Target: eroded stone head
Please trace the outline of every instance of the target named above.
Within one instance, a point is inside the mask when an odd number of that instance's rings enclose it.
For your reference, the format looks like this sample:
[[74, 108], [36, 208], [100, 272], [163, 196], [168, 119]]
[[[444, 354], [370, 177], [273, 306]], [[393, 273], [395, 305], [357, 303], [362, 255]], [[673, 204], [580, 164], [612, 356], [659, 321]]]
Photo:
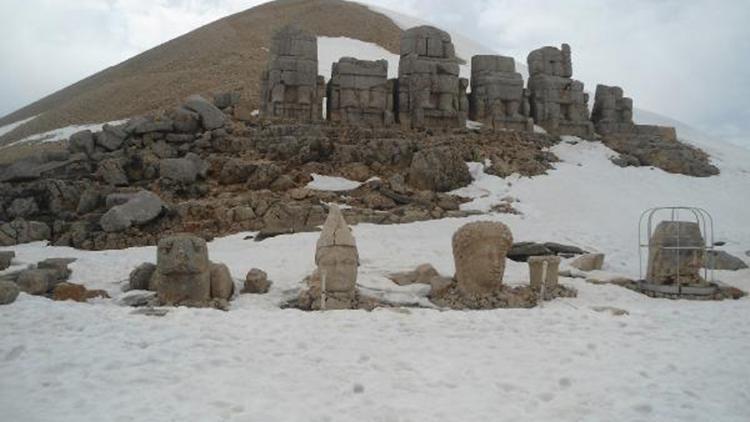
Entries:
[[474, 222], [462, 226], [453, 236], [452, 242], [454, 259], [456, 271], [455, 276], [459, 289], [464, 293], [474, 295], [491, 293], [502, 285], [502, 280], [505, 267], [505, 257], [513, 241], [511, 232], [507, 226], [498, 222]]
[[325, 291], [342, 292], [354, 291], [358, 270], [358, 253], [355, 240], [338, 206], [332, 205], [316, 247], [315, 261], [321, 278], [325, 280]]
[[159, 241], [157, 252], [157, 267], [159, 272], [166, 275], [171, 274], [195, 274], [205, 272], [209, 270], [209, 262], [207, 246], [205, 240], [192, 235], [178, 235], [165, 238]]

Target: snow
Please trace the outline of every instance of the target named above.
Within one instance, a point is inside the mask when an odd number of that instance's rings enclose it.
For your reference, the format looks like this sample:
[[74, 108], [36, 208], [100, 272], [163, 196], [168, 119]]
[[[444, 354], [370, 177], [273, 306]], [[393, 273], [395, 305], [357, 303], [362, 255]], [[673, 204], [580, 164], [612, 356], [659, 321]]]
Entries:
[[105, 124], [118, 125], [126, 122], [128, 120], [121, 120], [103, 123], [80, 125], [73, 125], [56, 129], [46, 132], [29, 136], [20, 140], [11, 143], [0, 148], [0, 149], [23, 144], [47, 143], [64, 141], [70, 138], [70, 136], [80, 131], [89, 130], [93, 132], [100, 131]]
[[339, 61], [343, 57], [354, 57], [363, 60], [379, 60], [384, 59], [388, 61], [388, 78], [396, 78], [398, 75], [399, 56], [390, 52], [376, 44], [362, 41], [345, 37], [330, 37], [318, 36], [318, 52], [319, 74], [329, 80], [331, 76], [332, 64]]
[[355, 189], [361, 185], [362, 183], [341, 177], [320, 175], [319, 174], [311, 173], [313, 180], [305, 188], [322, 191], [346, 191]]
[[[268, 296], [243, 295], [233, 301], [229, 312], [178, 308], [161, 318], [133, 315], [114, 300], [100, 300], [91, 304], [59, 303], [22, 294], [15, 304], [0, 307], [0, 406], [7, 420], [50, 421], [146, 420], [203, 420], [207, 421], [388, 420], [482, 421], [487, 420], [572, 420], [746, 421], [750, 410], [750, 329], [747, 324], [750, 301], [698, 302], [651, 299], [619, 287], [588, 284], [581, 279], [561, 279], [579, 291], [578, 298], [553, 301], [538, 309], [461, 312], [411, 308], [313, 313], [279, 309], [279, 304], [295, 295], [303, 277], [314, 269], [313, 256], [318, 233], [302, 233], [253, 242], [242, 233], [210, 242], [211, 260], [227, 263], [237, 280], [253, 267], [265, 269], [274, 283]], [[550, 150], [562, 159], [547, 176], [500, 178], [484, 174], [485, 163], [469, 163], [475, 182], [462, 191], [475, 199], [466, 207], [481, 210], [509, 195], [520, 200], [514, 204], [524, 215], [495, 214], [386, 226], [362, 224], [353, 227], [362, 261], [358, 281], [361, 290], [409, 304], [426, 304], [426, 286], [395, 286], [385, 276], [430, 261], [442, 274], [452, 274], [451, 235], [465, 222], [488, 219], [508, 223], [516, 240], [563, 242], [606, 253], [604, 273], [638, 277], [637, 222], [641, 210], [657, 205], [686, 204], [708, 208], [716, 220], [717, 240], [725, 240], [728, 252], [741, 257], [750, 246], [747, 210], [750, 206], [750, 152], [726, 154], [719, 176], [697, 179], [648, 168], [618, 168], [607, 160], [614, 153], [602, 145], [570, 137]], [[155, 262], [155, 247], [89, 253], [36, 243], [12, 247], [19, 259], [13, 270], [48, 257], [74, 257], [72, 281], [108, 290], [116, 299], [129, 272], [142, 261]], [[719, 280], [750, 290], [750, 270], [716, 273]], [[509, 284], [527, 283], [527, 265], [508, 261], [505, 280]], [[347, 179], [314, 177], [319, 186], [342, 186]], [[592, 310], [603, 305], [623, 309], [630, 315], [620, 316]]]
[[29, 122], [39, 116], [37, 115], [36, 115], [29, 118], [14, 122], [10, 124], [0, 127], [0, 136], [2, 136]]

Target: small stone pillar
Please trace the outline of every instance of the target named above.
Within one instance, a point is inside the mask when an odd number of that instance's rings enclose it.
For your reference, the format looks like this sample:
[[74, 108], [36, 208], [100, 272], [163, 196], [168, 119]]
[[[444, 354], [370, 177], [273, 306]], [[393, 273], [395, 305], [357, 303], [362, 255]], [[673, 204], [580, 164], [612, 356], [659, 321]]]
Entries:
[[544, 263], [547, 262], [547, 272], [544, 280], [545, 290], [549, 291], [558, 285], [560, 257], [552, 255], [547, 256], [533, 256], [528, 258], [528, 262], [530, 273], [530, 285], [534, 290], [541, 291], [543, 273], [544, 271]]

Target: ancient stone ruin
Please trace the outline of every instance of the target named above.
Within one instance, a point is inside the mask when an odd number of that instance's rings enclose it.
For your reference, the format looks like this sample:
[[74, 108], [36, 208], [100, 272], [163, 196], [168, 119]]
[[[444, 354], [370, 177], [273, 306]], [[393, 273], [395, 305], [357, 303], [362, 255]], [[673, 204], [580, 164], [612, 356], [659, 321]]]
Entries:
[[512, 234], [506, 225], [498, 222], [476, 222], [467, 224], [454, 233], [452, 240], [453, 252], [456, 272], [454, 277], [460, 290], [467, 295], [490, 294], [501, 286], [504, 272], [506, 255], [513, 242]]
[[394, 88], [395, 82], [387, 79], [388, 62], [384, 60], [370, 61], [346, 57], [333, 64], [331, 78], [327, 86], [327, 119], [332, 122], [371, 127], [391, 126], [394, 122]]
[[288, 118], [306, 122], [322, 120], [322, 103], [324, 95], [324, 78], [318, 75], [318, 60], [317, 39], [315, 35], [306, 32], [295, 26], [287, 26], [273, 35], [269, 57], [268, 69], [263, 73], [261, 83], [261, 113], [267, 117]]
[[436, 28], [428, 26], [420, 26], [405, 31], [401, 40], [398, 85], [398, 99], [397, 104], [398, 120], [403, 129], [442, 128], [465, 127], [468, 110], [468, 98], [465, 92], [469, 81], [459, 77], [459, 65], [451, 39], [449, 34]]
[[582, 82], [572, 79], [572, 70], [571, 51], [569, 45], [563, 44], [561, 49], [548, 46], [532, 51], [527, 58], [530, 77], [528, 83], [531, 115], [536, 123], [549, 132], [560, 135], [571, 135], [583, 137], [591, 137], [594, 133], [593, 124], [589, 121], [588, 96], [584, 91], [584, 86]]
[[530, 287], [536, 291], [541, 291], [543, 286], [546, 291], [550, 291], [558, 285], [559, 270], [559, 266], [561, 259], [559, 256], [551, 255], [549, 256], [534, 256], [529, 258], [527, 262], [528, 262], [530, 274]]
[[155, 304], [226, 308], [227, 302], [234, 294], [234, 284], [227, 265], [214, 263], [209, 260], [206, 242], [202, 239], [191, 235], [184, 234], [160, 239], [157, 251], [157, 265], [146, 263], [135, 269], [131, 274], [129, 280], [129, 288], [136, 290], [150, 290], [156, 292], [157, 300]]
[[703, 284], [707, 282], [701, 277], [700, 273], [705, 261], [704, 251], [705, 243], [698, 223], [682, 221], [663, 221], [655, 228], [649, 243], [647, 279], [650, 283], [672, 285], [694, 285]]
[[516, 71], [514, 58], [495, 55], [479, 55], [472, 57], [471, 92], [469, 99], [469, 116], [471, 120], [483, 123], [495, 129], [506, 129], [522, 131], [533, 131], [533, 121], [530, 117], [530, 106], [522, 75]]
[[356, 287], [359, 259], [356, 242], [338, 206], [331, 204], [328, 216], [316, 245], [315, 262], [318, 269], [307, 279], [308, 289], [300, 293], [299, 302], [299, 308], [311, 310], [329, 310], [350, 309], [358, 307], [358, 296]]
[[602, 135], [621, 134], [646, 135], [657, 136], [666, 141], [677, 141], [675, 127], [648, 125], [636, 125], [633, 120], [633, 99], [624, 96], [623, 89], [617, 86], [608, 86], [599, 84], [596, 88], [594, 104], [591, 117], [597, 132]]

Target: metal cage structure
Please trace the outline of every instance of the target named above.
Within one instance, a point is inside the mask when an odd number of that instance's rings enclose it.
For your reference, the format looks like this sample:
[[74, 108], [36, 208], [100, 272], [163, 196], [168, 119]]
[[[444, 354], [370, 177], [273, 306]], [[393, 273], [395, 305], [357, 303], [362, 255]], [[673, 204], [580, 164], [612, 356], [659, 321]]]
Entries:
[[[645, 210], [641, 215], [639, 221], [639, 282], [641, 291], [670, 295], [708, 296], [717, 292], [718, 286], [715, 281], [713, 268], [709, 270], [706, 261], [708, 257], [714, 255], [714, 223], [713, 218], [709, 212], [702, 208], [674, 206], [672, 207], [656, 207]], [[660, 244], [653, 243], [654, 224], [669, 221], [676, 223], [694, 223], [698, 226], [702, 239], [702, 244], [681, 244], [680, 224], [677, 224], [676, 244], [667, 246]], [[646, 255], [647, 267], [651, 252], [656, 248], [663, 252], [671, 253], [676, 257], [677, 271], [674, 284], [661, 284], [650, 278], [649, 270], [644, 271], [644, 250]], [[701, 264], [702, 276], [706, 283], [699, 285], [685, 285], [680, 276], [682, 253], [692, 251], [700, 255], [704, 261]]]

